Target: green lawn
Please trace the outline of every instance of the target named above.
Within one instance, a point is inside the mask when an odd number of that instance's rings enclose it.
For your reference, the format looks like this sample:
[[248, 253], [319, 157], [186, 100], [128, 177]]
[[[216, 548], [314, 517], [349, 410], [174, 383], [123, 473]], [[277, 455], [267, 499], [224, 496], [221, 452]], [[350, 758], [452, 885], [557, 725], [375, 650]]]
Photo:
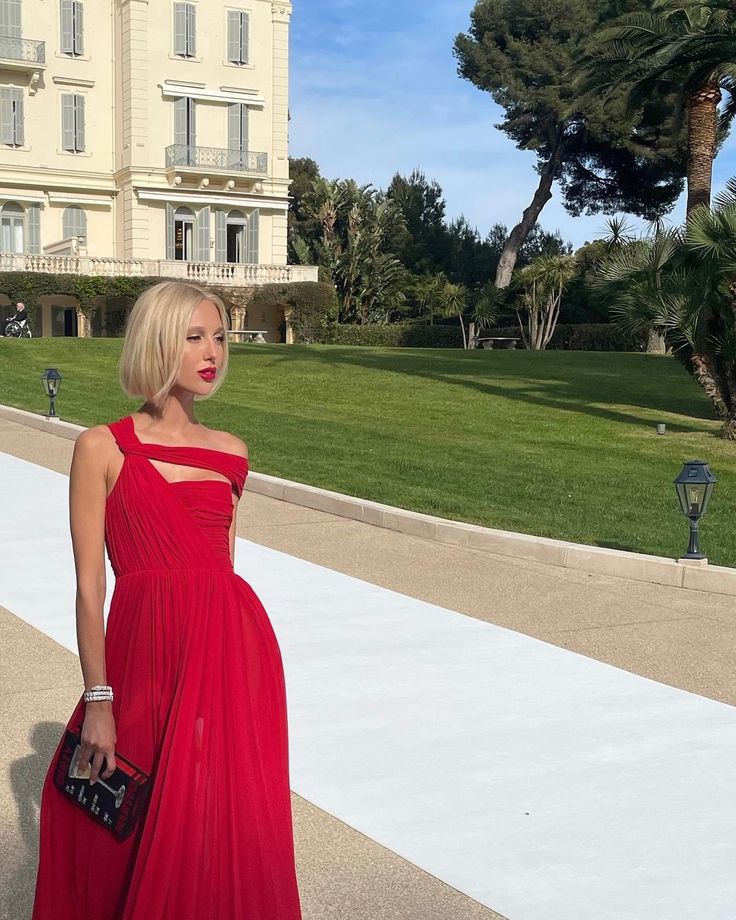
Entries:
[[[200, 403], [199, 414], [205, 424], [235, 432], [248, 442], [254, 470], [426, 513], [515, 531], [674, 557], [686, 547], [687, 523], [680, 514], [672, 481], [686, 459], [707, 459], [719, 479], [709, 514], [702, 524], [704, 548], [713, 563], [736, 566], [732, 504], [736, 493], [736, 446], [721, 440], [709, 402], [674, 359], [655, 355], [566, 352], [424, 350], [326, 346], [234, 345], [227, 384], [210, 403]], [[46, 407], [40, 376], [46, 366], [57, 366], [64, 377], [56, 411], [65, 419], [87, 425], [113, 420], [135, 409], [139, 404], [124, 397], [117, 382], [117, 362], [122, 340], [40, 339], [0, 341], [0, 402], [43, 413]], [[654, 425], [666, 421], [669, 434], [657, 437]]]

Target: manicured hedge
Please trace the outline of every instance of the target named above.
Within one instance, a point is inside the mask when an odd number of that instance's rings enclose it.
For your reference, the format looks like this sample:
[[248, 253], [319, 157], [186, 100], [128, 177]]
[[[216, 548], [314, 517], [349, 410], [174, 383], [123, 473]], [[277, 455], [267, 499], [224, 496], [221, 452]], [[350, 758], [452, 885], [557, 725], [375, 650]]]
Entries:
[[[600, 324], [559, 324], [547, 349], [554, 350], [602, 351], [621, 352], [637, 352], [646, 350], [646, 336], [627, 336], [620, 332], [613, 324]], [[515, 326], [501, 327], [483, 333], [482, 336], [521, 337], [519, 325]], [[520, 341], [517, 347], [523, 347]]]
[[436, 325], [430, 326], [424, 323], [411, 322], [405, 323], [355, 325], [351, 324], [334, 325], [327, 329], [320, 341], [328, 344], [392, 347], [463, 348], [462, 335], [459, 325]]

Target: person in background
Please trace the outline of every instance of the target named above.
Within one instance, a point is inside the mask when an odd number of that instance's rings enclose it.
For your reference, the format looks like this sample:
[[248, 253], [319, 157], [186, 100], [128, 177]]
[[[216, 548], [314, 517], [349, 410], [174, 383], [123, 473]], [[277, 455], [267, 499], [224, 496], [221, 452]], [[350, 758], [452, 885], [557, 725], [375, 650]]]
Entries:
[[22, 325], [27, 325], [28, 314], [23, 302], [17, 302], [15, 313], [10, 317], [4, 320], [2, 326], [2, 335], [5, 335], [7, 324], [13, 321], [17, 321]]

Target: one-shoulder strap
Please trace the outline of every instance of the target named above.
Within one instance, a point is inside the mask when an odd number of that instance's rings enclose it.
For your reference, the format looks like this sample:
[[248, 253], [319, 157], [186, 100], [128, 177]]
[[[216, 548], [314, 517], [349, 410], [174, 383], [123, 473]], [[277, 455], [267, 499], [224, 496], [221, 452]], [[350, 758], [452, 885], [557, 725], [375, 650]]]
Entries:
[[165, 445], [141, 442], [136, 435], [132, 416], [128, 416], [108, 425], [112, 432], [122, 452], [126, 455], [135, 455], [177, 465], [189, 466], [218, 472], [227, 477], [235, 488], [238, 496], [242, 495], [249, 468], [248, 459], [234, 453], [202, 447], [191, 446]]

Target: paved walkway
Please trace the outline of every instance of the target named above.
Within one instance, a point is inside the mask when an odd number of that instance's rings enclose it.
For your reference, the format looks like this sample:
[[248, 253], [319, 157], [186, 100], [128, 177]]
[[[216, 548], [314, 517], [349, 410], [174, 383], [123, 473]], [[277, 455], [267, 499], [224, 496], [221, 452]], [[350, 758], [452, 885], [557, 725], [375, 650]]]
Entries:
[[[247, 493], [240, 506], [239, 535], [251, 541], [415, 598], [526, 634], [684, 690], [735, 704], [733, 599], [562, 570], [430, 542]], [[0, 828], [3, 880], [10, 878], [9, 897], [0, 914], [13, 920], [28, 917], [35, 865], [38, 787], [59, 733], [81, 691], [78, 658], [4, 609], [0, 614], [0, 646], [2, 650], [2, 737], [13, 742], [2, 751], [7, 768], [2, 788], [4, 822]], [[491, 918], [500, 916], [294, 794], [297, 857], [305, 919], [316, 918]], [[0, 419], [0, 451], [66, 474], [73, 447], [72, 442]]]

